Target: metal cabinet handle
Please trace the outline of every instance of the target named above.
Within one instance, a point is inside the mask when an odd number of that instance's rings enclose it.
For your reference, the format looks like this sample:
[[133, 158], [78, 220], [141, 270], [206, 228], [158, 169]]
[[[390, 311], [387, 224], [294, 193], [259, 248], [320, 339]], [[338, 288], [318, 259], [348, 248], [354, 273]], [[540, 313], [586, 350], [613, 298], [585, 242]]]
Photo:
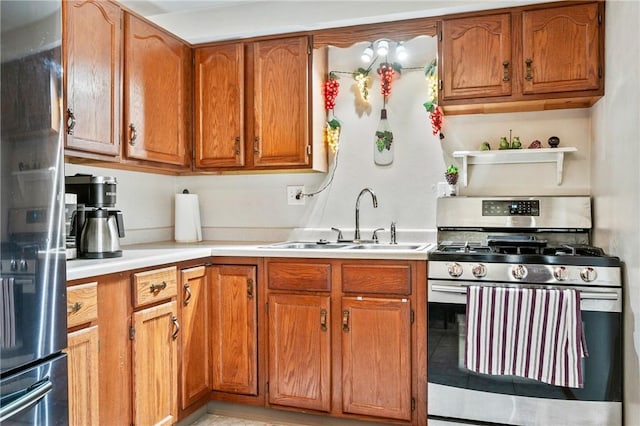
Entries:
[[254, 294], [254, 290], [253, 286], [254, 282], [253, 279], [249, 278], [248, 280], [247, 278], [247, 295], [248, 299], [253, 299]]
[[68, 305], [67, 309], [67, 313], [74, 314], [72, 313], [76, 313], [82, 308], [83, 304], [80, 302], [75, 302], [74, 304], [70, 305]]
[[349, 330], [349, 311], [347, 310], [343, 310], [342, 319], [342, 327], [344, 332], [348, 332]]
[[321, 309], [320, 314], [320, 321], [321, 331], [326, 332], [327, 330], [327, 310], [325, 309]]
[[526, 59], [525, 63], [526, 65], [526, 75], [525, 79], [529, 81], [530, 81], [533, 79], [532, 74], [532, 59]]
[[509, 71], [509, 61], [504, 61], [503, 64], [503, 81], [506, 82], [510, 80]]
[[166, 289], [167, 285], [168, 284], [164, 281], [160, 284], [152, 284], [150, 287], [150, 292], [153, 293], [157, 293], [161, 291], [162, 290]]
[[129, 126], [129, 144], [133, 146], [135, 145], [135, 142], [137, 138], [137, 131], [135, 126], [132, 122]]
[[241, 139], [239, 135], [235, 138], [234, 147], [234, 152], [236, 156], [239, 156], [241, 152], [240, 147], [240, 143]]
[[175, 340], [177, 339], [179, 333], [180, 327], [178, 320], [176, 316], [172, 316], [171, 321], [173, 322], [174, 328], [175, 329], [173, 334], [172, 335], [172, 339]]
[[184, 288], [186, 295], [186, 296], [183, 301], [183, 305], [186, 306], [188, 305], [192, 297], [192, 293], [191, 293], [189, 284], [187, 282], [185, 285], [184, 283]]
[[260, 153], [259, 144], [259, 140], [260, 142], [259, 136], [255, 136], [254, 141], [254, 153], [258, 154]]
[[74, 134], [74, 130], [76, 123], [76, 119], [73, 110], [70, 108], [68, 108], [67, 111], [68, 116], [67, 121], [67, 133], [68, 135], [72, 135]]

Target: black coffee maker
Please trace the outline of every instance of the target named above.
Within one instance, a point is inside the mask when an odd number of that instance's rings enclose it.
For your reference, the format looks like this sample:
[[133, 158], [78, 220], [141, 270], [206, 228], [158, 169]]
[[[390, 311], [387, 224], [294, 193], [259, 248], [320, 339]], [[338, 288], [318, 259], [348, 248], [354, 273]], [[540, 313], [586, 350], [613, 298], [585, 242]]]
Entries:
[[116, 202], [116, 188], [117, 182], [115, 177], [103, 176], [96, 176], [84, 174], [77, 174], [73, 176], [65, 176], [65, 192], [77, 194], [77, 208], [73, 227], [75, 231], [77, 252], [79, 258], [90, 258], [94, 259], [120, 257], [122, 254], [119, 239], [125, 236], [122, 212], [113, 208]]

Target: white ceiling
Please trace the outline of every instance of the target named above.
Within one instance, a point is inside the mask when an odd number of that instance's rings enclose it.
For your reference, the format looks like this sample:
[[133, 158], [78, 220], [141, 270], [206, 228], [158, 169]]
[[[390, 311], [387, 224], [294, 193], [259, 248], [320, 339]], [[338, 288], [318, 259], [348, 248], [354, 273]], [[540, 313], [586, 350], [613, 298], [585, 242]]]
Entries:
[[193, 1], [159, 0], [119, 0], [126, 6], [187, 41], [194, 43], [251, 37], [271, 34], [315, 30], [319, 29], [390, 21], [504, 7], [542, 2], [543, 0], [345, 0], [338, 1], [330, 0], [197, 0]]

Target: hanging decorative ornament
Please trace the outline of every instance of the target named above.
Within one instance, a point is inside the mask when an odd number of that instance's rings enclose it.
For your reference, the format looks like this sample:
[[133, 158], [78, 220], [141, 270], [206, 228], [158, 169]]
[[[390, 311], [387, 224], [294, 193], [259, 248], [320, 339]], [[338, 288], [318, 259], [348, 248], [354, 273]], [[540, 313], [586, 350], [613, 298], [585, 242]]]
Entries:
[[356, 82], [357, 88], [360, 95], [362, 101], [369, 104], [369, 89], [371, 82], [371, 78], [369, 74], [369, 70], [363, 68], [359, 68], [353, 73], [353, 77]]
[[323, 89], [325, 101], [325, 109], [330, 110], [334, 109], [335, 105], [335, 100], [338, 94], [339, 88], [339, 83], [335, 77], [334, 73], [330, 73], [329, 78], [325, 81]]
[[326, 123], [325, 130], [325, 139], [328, 146], [333, 153], [337, 152], [339, 148], [339, 141], [341, 130], [341, 124], [338, 120], [334, 118]]
[[376, 165], [384, 166], [389, 165], [393, 162], [393, 152], [394, 148], [393, 139], [393, 133], [387, 118], [387, 110], [383, 108], [381, 111], [381, 118], [375, 133], [374, 142], [374, 161]]
[[385, 62], [381, 63], [377, 71], [381, 78], [381, 93], [385, 98], [389, 96], [391, 92], [391, 86], [395, 72], [393, 65]]
[[443, 110], [437, 105], [438, 93], [437, 59], [438, 58], [434, 58], [425, 69], [425, 76], [427, 80], [427, 92], [428, 100], [423, 104], [427, 112], [428, 112], [432, 127], [432, 135], [439, 135], [439, 139], [444, 139], [444, 134], [441, 132], [443, 119]]

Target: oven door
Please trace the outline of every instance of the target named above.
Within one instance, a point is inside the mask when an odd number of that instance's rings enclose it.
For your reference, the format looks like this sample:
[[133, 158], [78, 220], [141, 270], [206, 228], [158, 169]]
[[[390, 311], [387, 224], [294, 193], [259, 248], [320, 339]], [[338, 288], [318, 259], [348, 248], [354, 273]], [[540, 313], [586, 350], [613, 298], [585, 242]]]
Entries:
[[621, 398], [622, 394], [621, 364], [622, 360], [621, 327], [621, 289], [580, 287], [582, 316], [589, 356], [583, 359], [584, 388], [580, 389], [558, 387], [529, 379], [512, 376], [495, 376], [476, 373], [464, 368], [466, 301], [466, 285], [479, 285], [476, 281], [468, 283], [434, 280], [429, 280], [428, 341], [428, 410], [430, 418], [447, 418], [521, 425], [536, 424], [614, 425], [622, 422]]

